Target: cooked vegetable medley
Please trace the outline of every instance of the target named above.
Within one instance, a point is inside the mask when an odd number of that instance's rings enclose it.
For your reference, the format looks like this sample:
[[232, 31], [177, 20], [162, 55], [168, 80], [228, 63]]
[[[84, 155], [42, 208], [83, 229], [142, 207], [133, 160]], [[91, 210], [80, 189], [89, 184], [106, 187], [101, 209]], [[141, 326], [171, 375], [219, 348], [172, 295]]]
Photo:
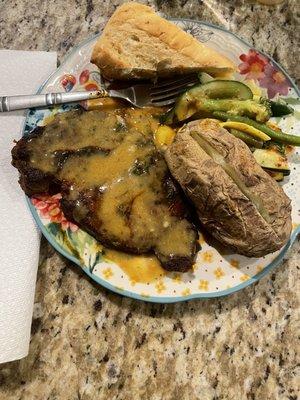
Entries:
[[[212, 118], [220, 121], [220, 125], [226, 129], [234, 136], [245, 142], [251, 149], [256, 160], [275, 180], [282, 181], [290, 172], [285, 152], [286, 145], [295, 146], [300, 146], [300, 136], [283, 133], [277, 125], [269, 122], [270, 117], [279, 117], [293, 113], [293, 109], [282, 99], [273, 101], [254, 95], [250, 87], [241, 82], [232, 80], [215, 80], [209, 75], [205, 73], [199, 73], [199, 79], [200, 83], [190, 88], [178, 98], [173, 108], [163, 115], [160, 121], [166, 125], [175, 125], [181, 122], [204, 118]], [[170, 131], [168, 135], [165, 125], [158, 131], [156, 140], [160, 140], [165, 145], [169, 144]]]

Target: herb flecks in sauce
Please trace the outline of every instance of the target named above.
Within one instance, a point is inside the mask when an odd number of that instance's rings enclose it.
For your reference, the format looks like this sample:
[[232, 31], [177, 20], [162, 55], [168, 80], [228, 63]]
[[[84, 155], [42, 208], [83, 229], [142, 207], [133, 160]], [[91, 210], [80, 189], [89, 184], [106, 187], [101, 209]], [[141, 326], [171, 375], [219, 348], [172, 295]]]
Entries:
[[174, 204], [180, 203], [181, 199], [176, 191], [170, 197], [171, 178], [163, 156], [158, 152], [153, 142], [153, 132], [157, 130], [158, 123], [150, 111], [124, 108], [107, 112], [97, 110], [86, 112], [74, 111], [58, 115], [45, 127], [42, 135], [33, 137], [30, 142], [31, 165], [47, 173], [53, 174], [62, 183], [63, 209], [71, 219], [80, 224], [105, 246], [135, 253], [155, 253], [165, 266], [179, 258], [191, 264], [195, 251], [196, 234], [190, 223], [185, 219], [185, 207], [181, 213], [173, 213]]

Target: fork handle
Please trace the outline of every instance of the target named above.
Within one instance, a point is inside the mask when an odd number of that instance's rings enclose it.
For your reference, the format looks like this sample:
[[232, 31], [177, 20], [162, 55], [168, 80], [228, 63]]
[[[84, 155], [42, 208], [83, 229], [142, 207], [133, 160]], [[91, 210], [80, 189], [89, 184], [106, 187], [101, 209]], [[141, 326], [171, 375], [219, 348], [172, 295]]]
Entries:
[[33, 95], [6, 96], [0, 97], [0, 112], [6, 112], [23, 109], [33, 108], [38, 107], [49, 106], [66, 103], [75, 102], [92, 99], [104, 97], [109, 97], [109, 92], [104, 89], [100, 89], [96, 91], [75, 92], [65, 93], [53, 93]]

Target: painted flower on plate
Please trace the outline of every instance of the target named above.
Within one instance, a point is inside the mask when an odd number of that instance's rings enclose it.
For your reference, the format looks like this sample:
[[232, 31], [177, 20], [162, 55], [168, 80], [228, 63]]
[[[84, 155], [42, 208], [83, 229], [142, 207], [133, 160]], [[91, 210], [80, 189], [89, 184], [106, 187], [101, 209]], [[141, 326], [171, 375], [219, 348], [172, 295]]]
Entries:
[[261, 87], [267, 89], [267, 93], [269, 98], [274, 98], [278, 94], [283, 95], [287, 95], [290, 87], [290, 85], [287, 79], [284, 74], [269, 61], [266, 57], [251, 48], [247, 54], [240, 55], [240, 59], [242, 62], [239, 66], [239, 70], [241, 74], [246, 76], [248, 80], [253, 80], [258, 82]]
[[184, 31], [190, 34], [194, 37], [201, 42], [208, 42], [213, 34], [213, 32], [209, 30], [204, 28], [197, 23], [191, 21], [187, 21], [183, 23], [183, 27], [182, 27]]
[[275, 97], [276, 94], [285, 95], [287, 95], [289, 90], [290, 85], [285, 76], [282, 72], [277, 69], [270, 64], [266, 66], [264, 73], [264, 77], [263, 77], [259, 80], [261, 87], [266, 88], [268, 92], [268, 97], [271, 98]]
[[99, 89], [99, 85], [98, 87], [97, 83], [93, 82], [88, 82], [85, 86], [85, 90], [88, 91], [92, 91], [97, 90]]
[[86, 69], [82, 71], [79, 77], [79, 82], [82, 86], [83, 85], [89, 80], [90, 72], [90, 71]]
[[74, 75], [68, 74], [66, 74], [61, 77], [61, 84], [65, 90], [66, 92], [70, 92], [73, 88], [76, 83], [76, 79]]
[[61, 197], [60, 193], [55, 195], [51, 196], [44, 195], [32, 198], [31, 199], [32, 204], [34, 205], [38, 212], [41, 217], [54, 223], [60, 224], [62, 229], [65, 230], [69, 229], [73, 232], [78, 231], [78, 226], [68, 221], [65, 217], [60, 207], [60, 201]]
[[249, 54], [244, 54], [240, 55], [240, 59], [242, 62], [239, 66], [239, 70], [242, 75], [246, 75], [248, 79], [258, 79], [258, 80], [264, 76], [264, 72], [265, 68], [268, 64], [268, 59], [251, 48], [248, 53]]

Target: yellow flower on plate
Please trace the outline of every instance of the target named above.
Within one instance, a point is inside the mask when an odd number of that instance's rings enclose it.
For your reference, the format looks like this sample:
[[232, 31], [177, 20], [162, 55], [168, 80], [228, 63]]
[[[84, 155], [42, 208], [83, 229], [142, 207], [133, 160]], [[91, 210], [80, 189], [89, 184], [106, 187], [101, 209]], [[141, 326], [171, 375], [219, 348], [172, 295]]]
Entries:
[[181, 296], [187, 296], [191, 294], [191, 292], [189, 288], [187, 288], [183, 290], [181, 294], [183, 295]]
[[207, 291], [208, 289], [209, 282], [206, 280], [200, 280], [198, 288], [201, 290], [203, 290]]
[[142, 291], [140, 295], [143, 297], [149, 297], [151, 296], [147, 293], [143, 292]]
[[198, 269], [198, 265], [197, 264], [193, 264], [192, 267], [193, 272], [194, 272]]
[[130, 277], [130, 282], [132, 286], [135, 286], [136, 282], [137, 283], [135, 279], [131, 278]]
[[199, 236], [198, 243], [201, 245], [205, 243], [205, 240], [203, 234], [199, 233]]
[[173, 279], [172, 277], [172, 281], [175, 283], [179, 283], [182, 282], [182, 279], [180, 274], [174, 274]]
[[214, 270], [214, 274], [216, 278], [217, 279], [218, 279], [222, 278], [225, 274], [222, 268], [218, 267], [218, 268]]
[[163, 293], [161, 292], [165, 291], [166, 288], [163, 281], [159, 280], [155, 285], [155, 286], [157, 293]]
[[239, 264], [240, 264], [238, 260], [234, 259], [231, 259], [230, 261], [230, 265], [234, 268], [239, 268]]
[[261, 265], [257, 265], [256, 270], [258, 274], [260, 272], [265, 268]]
[[95, 240], [93, 242], [88, 245], [88, 249], [91, 254], [92, 254], [96, 253], [95, 254], [99, 252], [102, 252], [103, 250], [103, 246], [100, 244]]
[[211, 263], [213, 259], [213, 255], [211, 251], [206, 251], [202, 253], [202, 258], [204, 262]]
[[247, 281], [250, 277], [247, 275], [245, 274], [241, 276], [240, 279], [242, 282]]
[[113, 273], [110, 267], [107, 268], [102, 271], [102, 273], [105, 278], [106, 279], [110, 279], [113, 275]]

